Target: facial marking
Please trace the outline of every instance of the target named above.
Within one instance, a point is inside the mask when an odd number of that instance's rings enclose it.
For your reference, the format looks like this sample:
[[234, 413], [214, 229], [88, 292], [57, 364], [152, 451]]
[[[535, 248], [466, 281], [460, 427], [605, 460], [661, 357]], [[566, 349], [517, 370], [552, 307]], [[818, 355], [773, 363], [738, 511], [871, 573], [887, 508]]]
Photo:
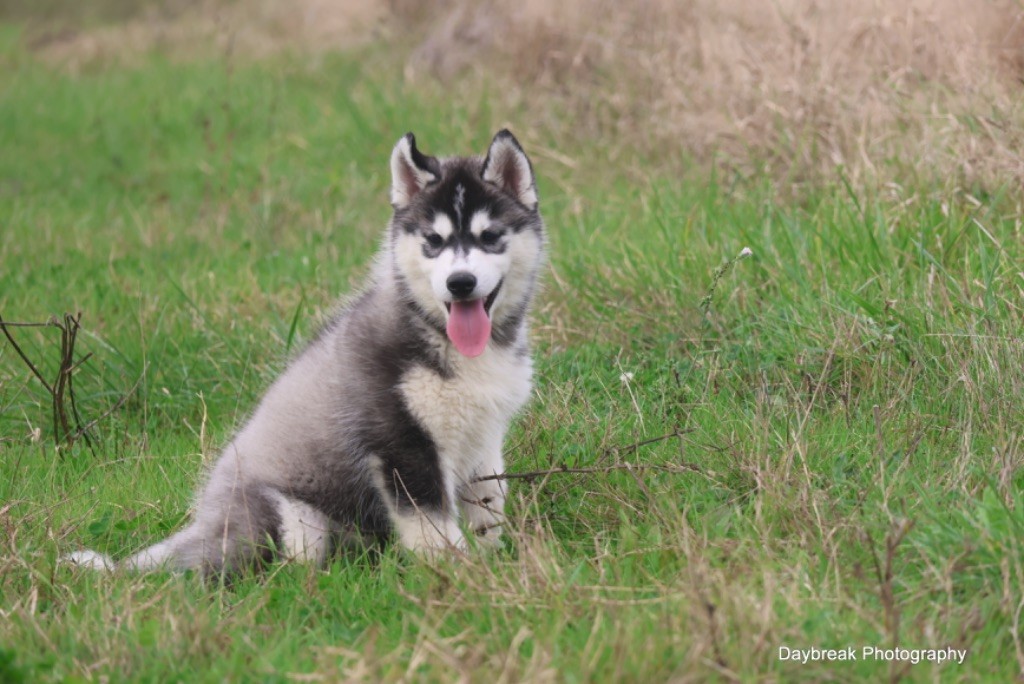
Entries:
[[481, 233], [491, 225], [491, 218], [489, 212], [486, 210], [478, 210], [473, 215], [470, 222], [470, 231], [475, 237], [479, 237]]
[[446, 240], [451, 236], [454, 231], [454, 225], [450, 217], [446, 214], [442, 213], [438, 213], [435, 217], [432, 226], [433, 231]]
[[456, 217], [456, 225], [461, 226], [463, 221], [463, 213], [465, 202], [465, 186], [460, 182], [456, 187], [453, 202], [453, 207]]

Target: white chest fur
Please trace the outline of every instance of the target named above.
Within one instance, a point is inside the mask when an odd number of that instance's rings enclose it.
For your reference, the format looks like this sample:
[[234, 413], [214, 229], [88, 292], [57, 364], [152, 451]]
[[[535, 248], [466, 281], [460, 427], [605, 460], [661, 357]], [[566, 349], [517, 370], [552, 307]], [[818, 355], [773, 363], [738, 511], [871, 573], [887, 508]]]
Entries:
[[475, 474], [489, 474], [502, 472], [501, 446], [506, 431], [513, 416], [527, 401], [531, 387], [532, 365], [528, 356], [519, 356], [511, 350], [499, 350], [489, 347], [481, 356], [472, 359], [459, 356], [453, 360], [453, 373], [448, 379], [425, 367], [415, 367], [403, 376], [401, 387], [408, 409], [425, 428], [437, 446], [443, 465], [452, 470], [457, 483], [466, 481]]

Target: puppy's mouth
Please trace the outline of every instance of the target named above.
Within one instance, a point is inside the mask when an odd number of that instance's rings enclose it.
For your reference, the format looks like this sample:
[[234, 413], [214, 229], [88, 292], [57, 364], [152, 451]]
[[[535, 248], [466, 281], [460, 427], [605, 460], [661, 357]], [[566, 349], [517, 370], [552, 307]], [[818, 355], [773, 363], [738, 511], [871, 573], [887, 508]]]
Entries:
[[446, 331], [450, 340], [459, 352], [465, 356], [472, 358], [482, 354], [490, 338], [491, 328], [490, 310], [502, 285], [502, 280], [487, 297], [468, 300], [458, 300], [444, 303], [449, 313]]
[[[497, 295], [503, 284], [503, 278], [492, 292], [484, 299], [484, 311], [489, 316], [491, 307], [492, 307]], [[450, 315], [452, 307], [452, 302], [445, 302], [445, 306]], [[476, 300], [464, 300], [467, 302], [478, 301]]]

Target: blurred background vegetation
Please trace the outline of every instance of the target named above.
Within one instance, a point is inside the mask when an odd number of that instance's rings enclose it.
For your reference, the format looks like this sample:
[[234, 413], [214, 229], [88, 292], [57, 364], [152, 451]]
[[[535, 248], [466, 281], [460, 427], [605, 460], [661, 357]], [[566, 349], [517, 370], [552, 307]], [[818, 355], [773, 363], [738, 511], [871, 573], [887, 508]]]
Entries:
[[386, 57], [402, 64], [405, 79], [439, 87], [456, 99], [478, 92], [482, 82], [501, 84], [488, 92], [496, 108], [525, 105], [532, 116], [525, 124], [553, 141], [600, 140], [608, 160], [629, 163], [640, 153], [646, 163], [714, 165], [746, 177], [766, 171], [792, 188], [838, 172], [853, 182], [908, 184], [918, 179], [980, 191], [1022, 182], [1020, 93], [1024, 76], [1024, 8], [1009, 0], [966, 3], [955, 0], [823, 3], [816, 0], [782, 0], [768, 4], [743, 0], [642, 0], [626, 3], [609, 0], [569, 0], [560, 3], [439, 0], [298, 0], [286, 4], [264, 0], [102, 0], [80, 3], [57, 0], [6, 0], [0, 8], [0, 20], [26, 24], [22, 40], [47, 62], [73, 72], [157, 50], [175, 60], [215, 53], [261, 56], [285, 52], [312, 57], [372, 44], [386, 44]]

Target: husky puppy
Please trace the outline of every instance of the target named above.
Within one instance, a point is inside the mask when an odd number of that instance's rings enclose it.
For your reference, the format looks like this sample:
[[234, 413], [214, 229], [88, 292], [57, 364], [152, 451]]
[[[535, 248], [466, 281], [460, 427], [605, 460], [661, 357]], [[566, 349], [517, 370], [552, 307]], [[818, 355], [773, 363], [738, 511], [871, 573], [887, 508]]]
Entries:
[[503, 473], [502, 443], [511, 420], [530, 395], [532, 366], [528, 348], [526, 319], [544, 257], [545, 235], [532, 166], [513, 134], [504, 129], [495, 135], [485, 157], [434, 158], [421, 153], [411, 132], [397, 142], [390, 159], [392, 217], [369, 284], [324, 329], [271, 386], [246, 424], [223, 450], [198, 497], [193, 523], [174, 535], [119, 562], [89, 550], [69, 555], [70, 562], [100, 568], [232, 571], [278, 555], [316, 562], [323, 560], [338, 543], [352, 535], [383, 541], [395, 536], [404, 547], [426, 554], [467, 547], [466, 533], [488, 546], [499, 542], [506, 490], [500, 480], [478, 478]]

